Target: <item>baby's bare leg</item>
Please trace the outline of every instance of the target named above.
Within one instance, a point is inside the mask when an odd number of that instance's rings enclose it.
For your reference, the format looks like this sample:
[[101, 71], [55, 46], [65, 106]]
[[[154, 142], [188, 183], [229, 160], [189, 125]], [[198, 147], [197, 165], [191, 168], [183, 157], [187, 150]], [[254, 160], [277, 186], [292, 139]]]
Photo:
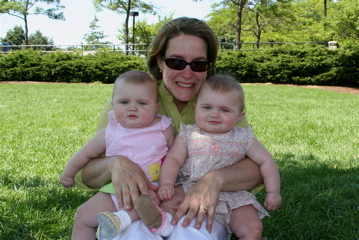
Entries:
[[185, 193], [182, 185], [178, 185], [180, 186], [175, 187], [175, 191], [173, 196], [171, 200], [167, 201], [163, 201], [159, 206], [167, 212], [171, 214], [172, 216], [175, 214], [175, 210], [173, 210], [173, 208], [181, 204], [185, 196]]
[[86, 240], [96, 239], [96, 233], [95, 229], [98, 225], [97, 216], [100, 212], [107, 211], [116, 211], [116, 209], [111, 198], [110, 194], [99, 192], [92, 197], [78, 208], [76, 212], [74, 225], [72, 233], [72, 239], [81, 240], [83, 239]]
[[242, 240], [249, 239], [261, 239], [263, 229], [263, 225], [258, 215], [257, 209], [252, 205], [246, 205], [233, 210], [230, 220], [229, 226], [231, 230], [238, 238]]

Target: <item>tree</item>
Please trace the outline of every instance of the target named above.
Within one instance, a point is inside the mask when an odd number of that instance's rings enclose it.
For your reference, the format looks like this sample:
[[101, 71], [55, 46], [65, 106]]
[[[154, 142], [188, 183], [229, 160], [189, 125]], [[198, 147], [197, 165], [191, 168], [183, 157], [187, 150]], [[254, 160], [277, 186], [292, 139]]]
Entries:
[[[212, 8], [211, 13], [209, 13], [206, 17], [210, 18], [207, 22], [207, 23], [212, 29], [214, 31], [221, 42], [234, 42], [236, 37], [236, 28], [235, 24], [236, 20], [236, 9], [228, 7], [222, 7], [218, 4], [214, 4], [210, 7]], [[233, 49], [233, 45], [221, 45], [221, 48], [229, 49]]]
[[[142, 45], [137, 45], [135, 49], [140, 53], [137, 54], [146, 56], [148, 54], [141, 54], [141, 51], [148, 50], [148, 46], [150, 45], [162, 26], [173, 19], [173, 14], [172, 14], [168, 17], [164, 17], [162, 20], [160, 16], [157, 22], [153, 24], [147, 24], [149, 23], [145, 20], [141, 20], [137, 22], [136, 27], [136, 42], [142, 43], [146, 44], [144, 46]], [[119, 30], [118, 40], [123, 41], [125, 40], [125, 27], [123, 23], [123, 28]]]
[[[16, 26], [12, 29], [8, 30], [6, 34], [6, 38], [11, 45], [23, 45], [25, 42], [25, 33], [22, 27], [20, 26]], [[20, 47], [13, 47], [10, 49], [20, 49]]]
[[[86, 40], [87, 44], [112, 44], [109, 42], [101, 42], [100, 40], [107, 37], [107, 35], [104, 35], [103, 31], [96, 31], [97, 27], [98, 29], [99, 27], [97, 24], [99, 20], [98, 19], [96, 15], [95, 17], [91, 23], [90, 24], [90, 32], [84, 35], [84, 40]], [[94, 50], [102, 47], [100, 46], [87, 46], [86, 45], [85, 50]]]
[[[51, 19], [61, 20], [65, 20], [62, 12], [58, 13], [58, 11], [65, 7], [59, 4], [61, 0], [0, 0], [0, 13], [6, 13], [12, 16], [20, 18], [24, 21], [25, 35], [25, 44], [27, 45], [29, 44], [28, 35], [29, 37], [28, 26], [28, 16], [33, 14], [37, 15], [40, 14], [45, 15]], [[38, 3], [45, 3], [49, 5], [51, 4], [55, 7], [45, 9], [45, 8], [34, 6]]]
[[324, 17], [323, 12], [322, 2], [317, 0], [307, 0], [303, 1], [297, 1], [292, 3], [288, 10], [292, 12], [292, 20], [286, 22], [281, 24], [281, 29], [277, 31], [279, 32], [280, 30], [283, 40], [290, 41], [294, 41], [305, 42], [303, 41], [318, 42], [325, 41], [323, 21]]
[[335, 40], [350, 44], [356, 44], [359, 40], [359, 9], [358, 2], [354, 0], [348, 0], [344, 1], [329, 2], [328, 7], [328, 11], [327, 16], [325, 19], [325, 34], [328, 40]]
[[[53, 40], [48, 37], [42, 35], [41, 31], [37, 30], [35, 33], [30, 35], [29, 38], [29, 44], [32, 45], [54, 45], [54, 44]], [[33, 49], [40, 50], [45, 50], [50, 51], [54, 49], [54, 47], [52, 46], [47, 47], [43, 46], [36, 46], [38, 47], [33, 47]]]
[[[233, 28], [235, 35], [235, 46], [236, 50], [241, 48], [241, 43], [240, 45], [241, 39], [242, 28], [243, 10], [246, 5], [248, 1], [249, 0], [221, 0], [221, 1], [212, 5], [212, 8], [218, 10], [214, 10], [216, 17], [220, 18], [224, 18], [224, 15], [226, 20], [230, 20], [230, 22], [226, 21], [226, 25], [231, 29], [230, 31], [231, 33]], [[223, 9], [227, 9], [230, 10], [229, 12]], [[215, 15], [213, 14], [209, 14], [213, 16]], [[220, 16], [218, 13], [221, 12]], [[220, 23], [220, 19], [218, 19], [219, 21]], [[218, 21], [216, 24], [218, 25]], [[231, 16], [227, 15], [230, 14]], [[235, 18], [232, 17], [235, 16]], [[225, 13], [227, 14], [222, 14]]]
[[[244, 31], [248, 31], [252, 33], [255, 37], [257, 43], [261, 42], [262, 35], [267, 28], [272, 25], [279, 25], [285, 22], [287, 18], [291, 18], [291, 13], [292, 12], [288, 11], [289, 7], [288, 0], [253, 0], [248, 2], [246, 6], [246, 27], [243, 28]], [[275, 41], [273, 38], [268, 41]], [[259, 48], [259, 44], [256, 44], [257, 48]]]
[[126, 14], [125, 23], [125, 35], [126, 53], [128, 49], [129, 37], [129, 31], [128, 24], [131, 10], [135, 9], [138, 11], [145, 13], [152, 13], [150, 14], [156, 15], [156, 11], [153, 9], [155, 8], [152, 4], [148, 4], [143, 2], [140, 0], [123, 0], [125, 1], [119, 0], [93, 0], [94, 5], [97, 10], [99, 11], [104, 8], [117, 12], [119, 14]]

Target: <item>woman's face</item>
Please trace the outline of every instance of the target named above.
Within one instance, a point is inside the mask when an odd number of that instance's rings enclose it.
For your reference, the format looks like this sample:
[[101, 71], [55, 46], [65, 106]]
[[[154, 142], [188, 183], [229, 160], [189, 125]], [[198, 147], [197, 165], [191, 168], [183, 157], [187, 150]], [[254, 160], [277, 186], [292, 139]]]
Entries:
[[[183, 70], [173, 70], [167, 66], [160, 55], [157, 59], [159, 67], [162, 71], [164, 83], [168, 91], [172, 94], [177, 105], [186, 103], [196, 96], [202, 83], [206, 80], [207, 71], [201, 72], [193, 72], [188, 64]], [[184, 60], [189, 63], [193, 61], [207, 61], [207, 43], [202, 39], [192, 35], [186, 35], [182, 34], [169, 40], [166, 52], [164, 58], [175, 58]]]

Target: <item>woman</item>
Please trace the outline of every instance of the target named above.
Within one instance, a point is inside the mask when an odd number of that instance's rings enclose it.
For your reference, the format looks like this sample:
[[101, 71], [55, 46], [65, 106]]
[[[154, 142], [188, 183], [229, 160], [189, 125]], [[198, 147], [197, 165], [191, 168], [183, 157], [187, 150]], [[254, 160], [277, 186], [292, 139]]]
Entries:
[[[198, 19], [190, 18], [177, 18], [164, 25], [154, 40], [148, 63], [149, 70], [159, 82], [160, 100], [161, 107], [158, 113], [172, 118], [177, 131], [180, 123], [190, 124], [195, 122], [194, 113], [194, 103], [201, 84], [209, 77], [215, 74], [215, 65], [218, 48], [218, 39], [208, 25]], [[214, 221], [214, 209], [218, 201], [220, 191], [234, 191], [249, 190], [263, 182], [258, 166], [248, 158], [239, 162], [231, 167], [208, 173], [189, 190], [185, 198], [179, 206], [171, 224], [177, 225], [171, 236], [174, 239], [224, 239], [225, 229]], [[91, 160], [82, 171], [76, 175], [76, 186], [83, 187], [99, 188], [112, 181], [115, 187], [117, 198], [124, 200], [119, 202], [119, 206], [131, 210], [132, 202], [136, 201], [139, 195], [138, 189], [144, 194], [148, 194], [148, 189], [157, 190], [157, 187], [149, 183], [141, 168], [128, 159], [122, 156], [114, 156]], [[146, 228], [143, 224], [140, 230], [136, 230], [133, 235], [122, 236], [120, 239], [141, 237], [148, 240], [150, 236], [145, 232]], [[107, 104], [102, 115], [98, 128], [103, 128], [107, 124], [105, 120], [111, 104]], [[249, 123], [244, 119], [238, 125], [245, 126]], [[201, 226], [207, 215], [206, 226]], [[190, 225], [201, 231], [191, 228], [185, 228]], [[181, 220], [181, 224], [176, 224]]]

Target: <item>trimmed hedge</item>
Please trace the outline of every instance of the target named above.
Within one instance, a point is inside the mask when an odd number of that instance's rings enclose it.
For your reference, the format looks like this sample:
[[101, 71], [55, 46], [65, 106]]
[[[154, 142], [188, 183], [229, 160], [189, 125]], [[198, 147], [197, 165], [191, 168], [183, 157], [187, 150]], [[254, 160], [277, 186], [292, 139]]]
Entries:
[[258, 51], [229, 51], [223, 52], [219, 55], [217, 63], [217, 72], [223, 74], [230, 74], [241, 82], [260, 82], [258, 83], [269, 82], [280, 84], [316, 85], [349, 86], [359, 87], [359, 49], [342, 49], [330, 50], [324, 46], [288, 45], [290, 44], [268, 50]]
[[[296, 45], [287, 44], [282, 46], [267, 50], [245, 51], [223, 51], [219, 52], [217, 63], [217, 73], [230, 75], [242, 82], [257, 82], [261, 83], [268, 82], [279, 84], [322, 85], [350, 86], [359, 87], [359, 48], [330, 50], [324, 46]], [[30, 50], [14, 51], [10, 54], [3, 54], [0, 58], [0, 81], [32, 81], [55, 82], [82, 82], [89, 83], [94, 82], [113, 83], [117, 76], [126, 71], [133, 69], [147, 71], [146, 59], [142, 57], [111, 52], [99, 52], [93, 55], [81, 56], [81, 53], [68, 53], [64, 52], [46, 53]]]
[[84, 56], [78, 53], [55, 52], [49, 53], [43, 53], [39, 51], [27, 50], [15, 51], [10, 54], [3, 55], [0, 59], [0, 81], [26, 81], [49, 82], [66, 82], [77, 83], [81, 82], [88, 83], [94, 82], [113, 83], [118, 76], [122, 73], [129, 70], [139, 70], [146, 71], [147, 68], [145, 59], [131, 55], [126, 55], [122, 53], [105, 52], [101, 52], [91, 55], [91, 54]]

